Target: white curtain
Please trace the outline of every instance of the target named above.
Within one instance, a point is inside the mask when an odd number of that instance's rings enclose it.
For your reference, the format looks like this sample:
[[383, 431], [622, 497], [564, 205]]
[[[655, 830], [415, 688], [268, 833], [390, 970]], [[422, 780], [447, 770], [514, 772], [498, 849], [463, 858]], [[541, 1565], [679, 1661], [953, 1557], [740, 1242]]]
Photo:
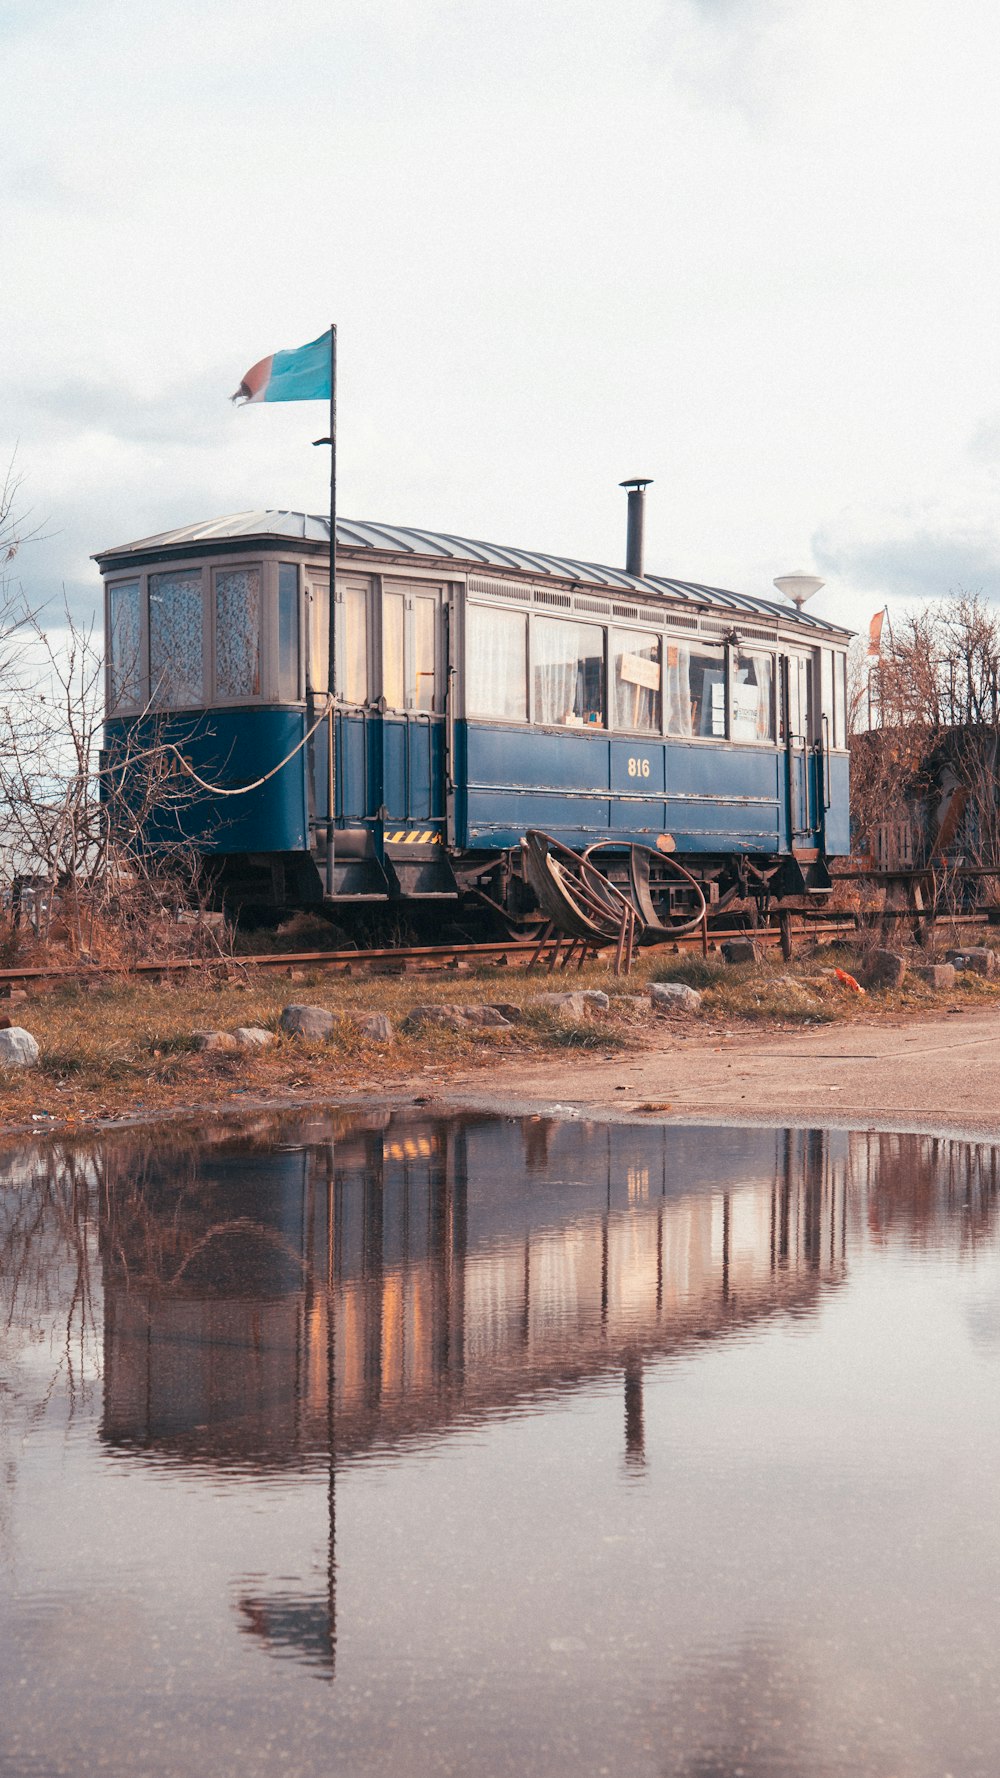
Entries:
[[690, 737], [692, 733], [692, 704], [690, 686], [690, 649], [687, 643], [668, 641], [666, 645], [666, 666], [664, 676], [664, 690], [666, 709], [666, 728], [668, 734], [681, 737]]
[[467, 609], [467, 714], [472, 717], [524, 722], [526, 715], [526, 614], [514, 611], [492, 610], [470, 605]]
[[577, 625], [549, 619], [537, 619], [533, 627], [533, 650], [534, 720], [541, 724], [578, 726], [581, 720], [575, 711], [578, 671]]

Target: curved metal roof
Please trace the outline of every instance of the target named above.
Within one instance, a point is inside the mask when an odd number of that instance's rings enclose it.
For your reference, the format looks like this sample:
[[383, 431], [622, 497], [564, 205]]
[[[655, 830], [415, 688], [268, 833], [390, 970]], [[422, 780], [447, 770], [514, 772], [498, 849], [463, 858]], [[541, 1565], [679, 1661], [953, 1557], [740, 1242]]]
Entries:
[[[638, 595], [651, 595], [701, 607], [712, 606], [850, 635], [843, 627], [781, 603], [712, 586], [648, 574], [641, 579], [613, 567], [405, 526], [337, 519], [337, 547], [461, 563], [470, 567], [520, 572], [537, 578], [553, 578]], [[329, 519], [297, 511], [267, 509], [230, 515], [150, 536], [97, 554], [94, 559], [101, 565], [124, 558], [214, 546], [256, 537], [329, 548]]]

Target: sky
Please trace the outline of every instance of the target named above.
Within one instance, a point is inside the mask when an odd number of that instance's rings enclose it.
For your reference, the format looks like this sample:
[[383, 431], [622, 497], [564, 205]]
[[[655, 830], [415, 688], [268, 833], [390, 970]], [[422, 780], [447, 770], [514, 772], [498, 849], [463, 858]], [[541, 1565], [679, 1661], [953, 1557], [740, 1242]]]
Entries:
[[171, 527], [262, 506], [326, 511], [328, 456], [310, 443], [327, 429], [320, 403], [234, 407], [227, 399], [252, 361], [339, 325], [339, 512], [616, 564], [624, 563], [626, 476], [648, 475], [647, 564], [652, 571], [771, 597], [773, 576], [804, 567], [827, 581], [811, 610], [858, 628], [878, 609], [962, 590], [1000, 597], [1000, 19], [987, 0], [560, 0], [115, 0], [0, 0], [0, 471], [14, 458], [25, 527], [38, 533], [16, 560], [25, 593], [92, 613], [100, 586], [91, 553]]

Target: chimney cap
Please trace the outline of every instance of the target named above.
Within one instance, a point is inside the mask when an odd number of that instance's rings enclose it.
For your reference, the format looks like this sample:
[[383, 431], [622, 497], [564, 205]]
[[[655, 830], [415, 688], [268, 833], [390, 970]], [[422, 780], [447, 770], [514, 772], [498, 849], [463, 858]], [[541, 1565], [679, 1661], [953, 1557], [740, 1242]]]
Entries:
[[631, 478], [621, 482], [619, 486], [625, 489], [643, 489], [652, 483], [653, 478], [639, 476]]

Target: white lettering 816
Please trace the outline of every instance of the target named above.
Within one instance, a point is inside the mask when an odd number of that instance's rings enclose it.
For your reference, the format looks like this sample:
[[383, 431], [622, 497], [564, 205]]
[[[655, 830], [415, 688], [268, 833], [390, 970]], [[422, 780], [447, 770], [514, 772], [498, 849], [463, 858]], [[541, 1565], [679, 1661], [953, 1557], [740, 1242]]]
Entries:
[[646, 778], [650, 777], [650, 762], [648, 758], [633, 757], [628, 757], [627, 766], [628, 776]]

